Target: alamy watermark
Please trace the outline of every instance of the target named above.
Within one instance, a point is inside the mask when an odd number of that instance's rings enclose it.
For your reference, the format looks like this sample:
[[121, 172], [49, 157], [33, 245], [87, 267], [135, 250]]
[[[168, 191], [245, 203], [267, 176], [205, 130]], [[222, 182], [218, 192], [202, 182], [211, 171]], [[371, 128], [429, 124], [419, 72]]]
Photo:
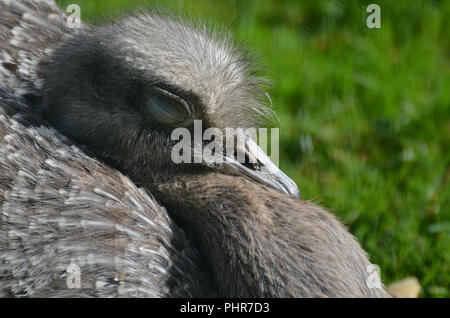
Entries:
[[69, 4], [66, 9], [66, 13], [72, 13], [67, 17], [66, 21], [66, 25], [71, 29], [77, 29], [81, 28], [82, 24], [81, 23], [81, 9], [79, 5], [77, 4]]
[[67, 276], [66, 284], [69, 289], [80, 289], [81, 287], [81, 271], [80, 266], [74, 263], [72, 263], [67, 267], [66, 271], [68, 275]]
[[[370, 13], [366, 19], [366, 23], [367, 27], [371, 29], [376, 28], [381, 28], [381, 7], [377, 4], [369, 4], [366, 9], [366, 13]], [[77, 4], [69, 4], [66, 9], [66, 13], [70, 13], [66, 20], [67, 26], [72, 29], [76, 29], [81, 28], [81, 7]]]
[[371, 29], [376, 28], [381, 28], [381, 9], [379, 5], [377, 4], [371, 4], [367, 6], [366, 11], [366, 12], [371, 14], [367, 17], [366, 22], [367, 27]]
[[375, 264], [371, 264], [367, 266], [366, 270], [369, 275], [368, 276], [365, 282], [367, 287], [370, 289], [375, 288], [382, 288], [381, 277], [380, 275], [381, 271], [379, 266]]
[[[194, 120], [194, 134], [193, 138], [190, 130], [184, 127], [173, 129], [171, 136], [171, 140], [178, 141], [173, 147], [171, 153], [171, 158], [174, 163], [200, 163], [221, 164], [228, 158], [232, 158], [240, 163], [256, 163], [256, 157], [251, 156], [253, 149], [247, 149], [252, 148], [253, 142], [250, 146], [246, 141], [249, 137], [254, 140], [258, 140], [258, 147], [268, 155], [268, 141], [269, 129], [265, 128], [226, 128], [222, 130], [218, 128], [208, 128], [203, 131], [201, 120]], [[277, 167], [279, 163], [279, 128], [270, 128], [270, 159]]]

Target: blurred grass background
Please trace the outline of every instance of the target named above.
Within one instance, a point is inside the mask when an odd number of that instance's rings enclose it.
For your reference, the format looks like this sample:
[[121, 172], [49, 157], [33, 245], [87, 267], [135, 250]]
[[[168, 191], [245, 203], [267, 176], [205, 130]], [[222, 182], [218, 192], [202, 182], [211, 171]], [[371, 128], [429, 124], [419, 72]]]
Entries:
[[228, 27], [240, 43], [257, 52], [267, 69], [266, 75], [273, 79], [274, 87], [270, 93], [274, 107], [281, 120], [280, 167], [299, 184], [303, 198], [312, 200], [330, 209], [344, 221], [370, 255], [372, 262], [380, 265], [383, 282], [388, 283], [407, 276], [417, 276], [422, 286], [421, 297], [450, 297], [450, 82], [449, 77], [450, 1], [375, 1], [381, 7], [381, 29], [369, 29], [366, 25], [366, 6], [374, 1], [345, 1], [211, 0], [171, 1], [59, 0], [59, 4], [64, 9], [71, 3], [79, 3], [83, 20], [91, 20], [99, 16], [149, 3], [180, 11], [190, 16], [203, 18]]

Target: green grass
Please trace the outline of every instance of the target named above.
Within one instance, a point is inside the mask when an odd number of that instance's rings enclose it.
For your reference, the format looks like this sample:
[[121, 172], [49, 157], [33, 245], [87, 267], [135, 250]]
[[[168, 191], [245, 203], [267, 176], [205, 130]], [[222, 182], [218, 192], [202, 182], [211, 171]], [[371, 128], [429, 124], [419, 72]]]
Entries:
[[[449, 77], [450, 1], [375, 1], [381, 8], [381, 29], [367, 29], [365, 7], [374, 1], [262, 1], [198, 0], [193, 1], [151, 1], [196, 17], [203, 17], [229, 27], [238, 40], [258, 53], [267, 68], [266, 75], [273, 79], [274, 87], [270, 93], [281, 122], [280, 165], [299, 185], [304, 199], [310, 199], [330, 209], [345, 222], [371, 256], [371, 261], [380, 265], [384, 282], [389, 283], [406, 276], [417, 276], [422, 286], [421, 297], [450, 297], [450, 82]], [[143, 1], [102, 1], [58, 0], [64, 9], [68, 3], [80, 3], [83, 18], [90, 19], [115, 9], [130, 9]]]

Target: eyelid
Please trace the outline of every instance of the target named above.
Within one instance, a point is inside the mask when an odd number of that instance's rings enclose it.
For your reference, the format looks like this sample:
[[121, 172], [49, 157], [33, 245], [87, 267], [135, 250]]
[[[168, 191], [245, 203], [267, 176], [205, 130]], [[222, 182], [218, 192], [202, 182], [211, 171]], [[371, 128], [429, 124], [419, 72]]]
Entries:
[[178, 102], [184, 107], [188, 118], [192, 116], [192, 111], [190, 105], [182, 98], [177, 95], [170, 92], [165, 89], [162, 88], [157, 86], [152, 86], [152, 90], [158, 94], [160, 94], [173, 100]]
[[193, 112], [191, 106], [181, 97], [163, 88], [156, 86], [151, 86], [150, 91], [151, 91], [147, 101], [147, 109], [154, 119], [165, 125], [182, 125], [184, 126], [190, 123], [193, 118]]

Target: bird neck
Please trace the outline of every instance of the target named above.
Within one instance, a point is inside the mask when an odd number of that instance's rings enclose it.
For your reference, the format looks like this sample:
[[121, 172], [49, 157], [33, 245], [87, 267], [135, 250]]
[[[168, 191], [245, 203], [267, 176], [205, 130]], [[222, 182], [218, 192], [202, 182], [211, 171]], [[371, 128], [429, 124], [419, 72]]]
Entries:
[[366, 286], [368, 260], [366, 254], [355, 239], [335, 217], [322, 208], [306, 201], [301, 201], [244, 178], [211, 172], [178, 174], [174, 177], [160, 180], [156, 186], [149, 186], [150, 190], [167, 209], [176, 222], [192, 230], [197, 245], [207, 260], [214, 274], [221, 297], [382, 297], [387, 295], [383, 288], [371, 289]]
[[[242, 178], [214, 173], [178, 176], [167, 182], [160, 182], [156, 187], [152, 187], [151, 191], [168, 210], [177, 222], [192, 230], [194, 236], [204, 255], [209, 261], [219, 287], [224, 297], [256, 297], [280, 295], [291, 296], [286, 290], [281, 293], [277, 286], [282, 286], [283, 275], [272, 275], [271, 267], [276, 265], [271, 262], [279, 256], [269, 255], [276, 249], [270, 248], [271, 240], [275, 235], [276, 231], [273, 218], [277, 213], [271, 212], [262, 199], [263, 196], [280, 195], [271, 190]], [[291, 200], [288, 196], [282, 195], [285, 200]]]

